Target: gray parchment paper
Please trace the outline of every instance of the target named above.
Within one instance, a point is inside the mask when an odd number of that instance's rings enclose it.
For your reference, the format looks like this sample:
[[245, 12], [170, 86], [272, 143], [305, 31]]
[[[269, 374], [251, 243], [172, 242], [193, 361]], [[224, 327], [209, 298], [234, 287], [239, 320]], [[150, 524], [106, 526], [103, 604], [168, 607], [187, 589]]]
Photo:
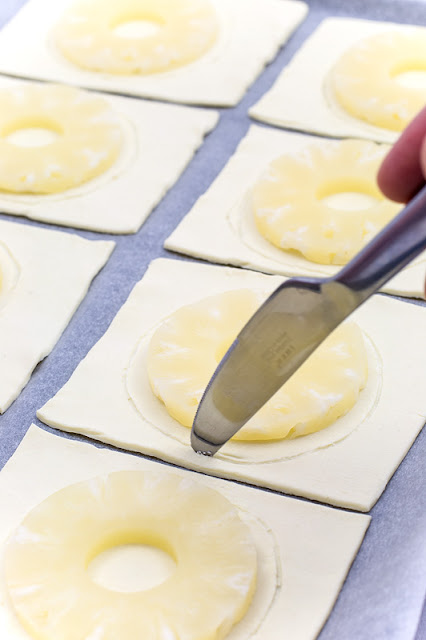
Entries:
[[[52, 353], [36, 369], [29, 383], [15, 402], [0, 419], [0, 469], [13, 453], [32, 421], [43, 427], [35, 418], [35, 411], [52, 397], [67, 380], [80, 360], [103, 334], [135, 283], [140, 279], [153, 257], [172, 256], [161, 248], [165, 239], [221, 170], [250, 125], [247, 111], [270, 87], [280, 71], [322, 19], [328, 16], [351, 16], [426, 25], [426, 2], [421, 0], [308, 0], [310, 12], [306, 20], [273, 62], [268, 66], [236, 108], [222, 110], [219, 126], [207, 139], [179, 181], [169, 192], [136, 235], [115, 237], [87, 232], [77, 232], [82, 236], [92, 239], [109, 238], [116, 240], [117, 246], [108, 264], [94, 281], [89, 292]], [[426, 430], [423, 430], [372, 512], [372, 522], [335, 607], [320, 636], [321, 640], [426, 640], [426, 614], [420, 622], [426, 587]], [[20, 0], [0, 0], [0, 27], [25, 3]], [[0, 214], [2, 218], [25, 224], [44, 225]], [[76, 231], [64, 229], [68, 234]]]

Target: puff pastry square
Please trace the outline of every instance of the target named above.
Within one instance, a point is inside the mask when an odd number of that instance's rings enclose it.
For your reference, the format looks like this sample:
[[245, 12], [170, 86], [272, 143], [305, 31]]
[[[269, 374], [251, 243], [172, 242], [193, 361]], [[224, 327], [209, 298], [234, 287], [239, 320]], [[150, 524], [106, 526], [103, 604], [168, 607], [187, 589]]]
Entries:
[[[340, 511], [277, 495], [214, 478], [194, 474], [185, 470], [171, 469], [152, 461], [118, 452], [98, 448], [86, 443], [68, 440], [48, 433], [32, 425], [15, 453], [0, 473], [0, 553], [8, 536], [19, 524], [27, 512], [51, 494], [70, 484], [122, 470], [136, 470], [172, 473], [201, 483], [220, 492], [238, 508], [241, 517], [251, 530], [258, 555], [258, 571], [257, 588], [251, 605], [246, 615], [227, 635], [227, 640], [244, 640], [253, 634], [266, 640], [277, 640], [284, 636], [300, 640], [314, 640], [325, 622], [337, 596], [370, 521], [368, 516]], [[0, 634], [8, 640], [30, 640], [29, 634], [23, 629], [11, 610], [5, 589], [4, 578], [0, 576]]]
[[4, 412], [16, 398], [27, 383], [35, 366], [50, 353], [85, 295], [93, 278], [105, 264], [114, 247], [114, 243], [109, 241], [89, 241], [79, 237], [61, 232], [41, 229], [26, 225], [0, 221], [0, 268], [4, 287], [0, 288], [0, 413]]
[[[294, 276], [304, 275], [318, 277], [330, 276], [337, 272], [339, 267], [314, 263], [300, 255], [278, 249], [261, 236], [256, 227], [251, 207], [250, 195], [252, 187], [271, 161], [285, 153], [296, 153], [313, 144], [322, 144], [316, 137], [270, 129], [253, 125], [222, 171], [206, 192], [200, 197], [191, 210], [167, 239], [165, 245], [166, 249], [216, 262], [255, 269], [263, 272]], [[424, 298], [424, 280], [426, 269], [426, 254], [424, 253], [383, 287], [383, 292], [409, 297]], [[324, 139], [324, 144], [330, 143]]]
[[[202, 144], [204, 136], [214, 128], [218, 119], [218, 112], [176, 105], [163, 104], [116, 96], [102, 95], [116, 114], [121, 125], [123, 136], [122, 150], [116, 162], [100, 176], [77, 187], [60, 193], [39, 195], [29, 194], [16, 194], [0, 190], [0, 209], [5, 212], [49, 223], [115, 234], [126, 234], [136, 232], [170, 187], [176, 182], [198, 148]], [[24, 85], [23, 81], [5, 78], [0, 78], [0, 87], [13, 91]]]
[[114, 92], [177, 102], [206, 105], [231, 106], [236, 104], [267, 63], [274, 58], [280, 46], [284, 44], [306, 15], [308, 5], [298, 0], [210, 0], [218, 13], [220, 24], [220, 34], [216, 42], [206, 54], [191, 64], [172, 71], [148, 75], [114, 75], [87, 71], [74, 65], [60, 55], [52, 39], [51, 30], [61, 17], [64, 11], [74, 0], [30, 0], [0, 33], [0, 72], [13, 75], [50, 80]]
[[190, 430], [173, 420], [150, 388], [145, 366], [147, 349], [153, 330], [176, 309], [211, 295], [234, 289], [252, 288], [266, 295], [282, 282], [284, 278], [243, 270], [161, 259], [154, 260], [143, 278], [136, 286], [106, 333], [80, 364], [64, 387], [36, 413], [40, 420], [53, 427], [87, 436], [132, 451], [137, 451], [195, 470], [362, 511], [368, 511], [378, 498], [425, 422], [426, 402], [421, 374], [426, 357], [426, 344], [418, 339], [424, 331], [426, 309], [382, 296], [374, 296], [351, 317], [363, 331], [368, 353], [369, 379], [355, 407], [327, 429], [295, 440], [262, 443], [228, 442], [212, 459], [193, 453], [189, 442]]
[[303, 45], [288, 65], [281, 73], [272, 87], [248, 112], [254, 118], [277, 126], [338, 137], [356, 137], [385, 142], [394, 142], [398, 136], [397, 132], [368, 124], [348, 114], [337, 102], [328, 87], [328, 74], [341, 55], [356, 42], [368, 37], [388, 31], [397, 31], [406, 32], [414, 28], [426, 33], [426, 27], [416, 27], [388, 22], [380, 22], [351, 18], [326, 18]]

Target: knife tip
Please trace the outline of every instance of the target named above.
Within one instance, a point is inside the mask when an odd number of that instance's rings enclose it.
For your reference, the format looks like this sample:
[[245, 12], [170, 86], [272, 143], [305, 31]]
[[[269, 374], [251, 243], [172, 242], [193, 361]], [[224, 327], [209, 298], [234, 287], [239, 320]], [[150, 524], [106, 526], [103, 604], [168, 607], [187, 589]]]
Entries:
[[207, 441], [196, 434], [193, 427], [191, 434], [191, 445], [195, 453], [208, 457], [212, 457], [219, 449], [221, 445], [217, 445]]

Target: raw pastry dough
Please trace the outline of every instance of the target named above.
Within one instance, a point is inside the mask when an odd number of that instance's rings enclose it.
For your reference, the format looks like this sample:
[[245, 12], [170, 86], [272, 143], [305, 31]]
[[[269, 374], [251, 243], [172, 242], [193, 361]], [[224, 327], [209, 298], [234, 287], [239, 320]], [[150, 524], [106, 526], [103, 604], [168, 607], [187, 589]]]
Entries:
[[[219, 26], [215, 10], [209, 0], [126, 0], [121, 0], [119, 4], [114, 0], [82, 0], [74, 2], [53, 30], [55, 44], [65, 57], [78, 66], [91, 71], [115, 74], [145, 74], [169, 71], [195, 61], [209, 50], [217, 38]], [[119, 26], [133, 21], [148, 21], [152, 28], [157, 27], [154, 33], [148, 34], [144, 37], [123, 37], [114, 30]]]
[[[274, 160], [253, 187], [253, 210], [256, 226], [260, 234], [277, 247], [284, 250], [294, 250], [302, 254], [308, 261], [325, 264], [346, 264], [397, 213], [401, 206], [386, 199], [377, 186], [376, 173], [388, 149], [367, 141], [345, 140], [336, 142], [313, 144], [294, 154], [285, 154]], [[330, 207], [326, 197], [350, 193], [355, 205], [350, 210], [338, 206]], [[358, 206], [357, 195], [371, 198], [366, 208], [363, 200]]]
[[426, 344], [417, 341], [424, 327], [426, 309], [377, 295], [352, 316], [363, 332], [368, 354], [369, 377], [367, 385], [354, 408], [328, 428], [301, 438], [269, 443], [228, 442], [214, 458], [196, 455], [189, 446], [189, 430], [172, 419], [165, 408], [152, 392], [143, 366], [150, 337], [159, 323], [183, 305], [202, 299], [208, 290], [211, 295], [242, 288], [271, 292], [284, 279], [245, 270], [160, 259], [153, 262], [142, 280], [135, 288], [106, 333], [79, 365], [65, 386], [37, 412], [39, 418], [53, 427], [81, 434], [131, 450], [138, 451], [193, 469], [356, 509], [367, 510], [374, 504], [423, 425], [426, 407], [422, 378], [416, 374], [426, 362]]
[[[157, 471], [119, 471], [67, 486], [51, 495], [30, 511], [9, 538], [4, 551], [5, 580], [10, 600], [23, 626], [34, 638], [73, 640], [77, 638], [136, 638], [157, 640], [168, 636], [196, 640], [222, 640], [244, 615], [250, 606], [256, 587], [257, 552], [249, 527], [243, 523], [236, 508], [222, 495], [194, 479], [181, 477], [158, 467]], [[153, 589], [137, 591], [132, 595], [106, 589], [95, 583], [87, 569], [91, 561], [104, 550], [127, 544], [147, 544], [164, 550], [174, 558], [176, 566], [171, 576]]]
[[[249, 111], [250, 115], [259, 120], [284, 127], [339, 137], [357, 137], [386, 142], [394, 142], [397, 137], [396, 131], [362, 121], [345, 111], [336, 99], [330, 86], [330, 75], [333, 68], [342, 56], [354, 45], [367, 38], [391, 31], [403, 38], [426, 39], [426, 27], [422, 27], [349, 18], [326, 18], [305, 42], [287, 67], [283, 70], [273, 86]], [[410, 69], [418, 68], [419, 61], [413, 59]], [[373, 68], [377, 60], [373, 59], [370, 64]]]
[[[250, 637], [260, 637], [264, 640], [277, 640], [286, 637], [301, 640], [314, 640], [327, 618], [370, 521], [367, 516], [335, 510], [205, 476], [197, 476], [197, 482], [219, 492], [237, 508], [242, 519], [249, 527], [255, 542], [258, 559], [257, 587], [251, 607], [242, 620], [227, 636], [225, 640], [246, 640]], [[3, 550], [5, 540], [32, 508], [53, 493], [72, 483], [86, 481], [95, 476], [109, 474], [116, 471], [160, 472], [158, 463], [138, 457], [94, 447], [86, 443], [67, 440], [42, 431], [33, 425], [13, 456], [0, 473], [0, 544]], [[12, 614], [5, 590], [3, 573], [0, 577], [0, 636], [9, 640], [32, 640]], [[194, 473], [174, 468], [173, 472], [187, 482], [195, 478]]]
[[[118, 93], [200, 105], [233, 106], [242, 98], [246, 90], [306, 16], [308, 5], [298, 0], [209, 0], [218, 16], [219, 30], [217, 41], [202, 57], [187, 65], [173, 70], [155, 74], [130, 76], [91, 72], [77, 67], [60, 55], [51, 34], [53, 28], [61, 18], [65, 11], [76, 0], [30, 0], [21, 10], [0, 32], [0, 72], [24, 77], [39, 78]], [[153, 4], [158, 5], [160, 0], [152, 0]]]
[[426, 87], [405, 86], [397, 79], [400, 74], [418, 71], [424, 72], [426, 68], [426, 45], [425, 30], [401, 33], [393, 30], [359, 41], [343, 54], [330, 73], [331, 88], [337, 100], [344, 109], [355, 118], [363, 120], [376, 126], [391, 130], [402, 131], [426, 103]]
[[[335, 274], [338, 269], [335, 265], [316, 264], [295, 253], [282, 251], [263, 238], [256, 228], [253, 218], [251, 190], [270, 162], [283, 154], [302, 154], [314, 143], [328, 149], [334, 149], [335, 141], [322, 141], [310, 136], [264, 128], [253, 125], [224, 169], [210, 187], [198, 200], [192, 209], [167, 239], [164, 245], [167, 249], [217, 262], [250, 268], [265, 272], [294, 276], [304, 275], [318, 277], [326, 277]], [[424, 280], [426, 253], [424, 253], [383, 287], [384, 292], [398, 295], [424, 298]], [[352, 205], [350, 193], [347, 200]]]
[[19, 266], [5, 244], [0, 239], [0, 309], [6, 304], [18, 280], [20, 271]]
[[[132, 233], [137, 231], [152, 210], [177, 180], [202, 142], [205, 135], [214, 128], [218, 119], [218, 112], [105, 95], [101, 97], [116, 115], [124, 138], [120, 154], [113, 166], [98, 177], [78, 187], [69, 189], [65, 193], [36, 195], [8, 193], [0, 190], [0, 209], [8, 213], [25, 216], [40, 221], [110, 233]], [[8, 78], [0, 78], [0, 89], [6, 89], [13, 93], [38, 85]]]
[[[105, 99], [75, 88], [58, 85], [54, 86], [27, 83], [0, 90], [0, 189], [4, 191], [31, 193], [53, 193], [67, 190], [90, 180], [101, 174], [113, 164], [119, 155], [122, 139], [122, 133], [118, 118]], [[43, 146], [21, 146], [11, 142], [9, 136], [17, 131], [41, 127], [56, 133], [58, 138]]]
[[0, 336], [0, 414], [6, 410], [27, 383], [34, 367], [50, 353], [86, 293], [92, 279], [105, 264], [114, 247], [114, 242], [91, 242], [74, 235], [40, 229], [26, 225], [0, 221], [0, 267], [7, 276], [9, 290], [5, 298], [1, 297]]
[[[166, 319], [155, 332], [150, 341], [146, 362], [138, 362], [139, 366], [146, 367], [151, 387], [156, 396], [164, 403], [169, 414], [181, 424], [190, 428], [203, 393], [218, 364], [244, 325], [258, 308], [263, 300], [255, 291], [243, 289], [230, 291], [203, 299], [191, 305], [183, 306]], [[327, 427], [356, 404], [361, 389], [365, 387], [367, 376], [367, 356], [361, 332], [354, 323], [346, 323], [336, 329], [333, 333], [293, 376], [249, 422], [233, 436], [233, 441], [266, 441], [300, 437]]]

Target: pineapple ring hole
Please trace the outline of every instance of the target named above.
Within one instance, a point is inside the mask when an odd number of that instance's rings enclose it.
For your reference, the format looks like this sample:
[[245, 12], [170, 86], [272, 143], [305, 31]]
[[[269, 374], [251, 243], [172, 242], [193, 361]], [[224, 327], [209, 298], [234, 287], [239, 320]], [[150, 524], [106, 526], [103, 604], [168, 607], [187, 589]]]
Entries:
[[139, 39], [147, 37], [156, 36], [164, 23], [158, 18], [151, 16], [135, 16], [133, 17], [123, 18], [112, 28], [114, 35], [115, 35], [121, 38], [135, 39]]
[[373, 189], [371, 184], [357, 182], [346, 180], [347, 181], [329, 182], [325, 183], [319, 188], [316, 195], [317, 199], [330, 208], [338, 210], [347, 211], [366, 209], [376, 206], [379, 202]]
[[99, 553], [89, 564], [87, 569], [90, 577], [95, 583], [102, 587], [112, 591], [128, 593], [133, 592], [149, 590], [161, 584], [171, 577], [176, 568], [176, 563], [172, 556], [165, 550], [155, 545], [139, 543], [131, 543], [114, 546]]
[[46, 146], [56, 141], [63, 133], [63, 129], [55, 122], [45, 119], [33, 119], [29, 120], [16, 122], [11, 123], [2, 133], [6, 141], [16, 146], [23, 147], [41, 147]]
[[391, 76], [400, 86], [408, 88], [419, 89], [426, 89], [426, 62], [421, 63], [417, 62], [414, 62], [401, 65], [391, 70]]

